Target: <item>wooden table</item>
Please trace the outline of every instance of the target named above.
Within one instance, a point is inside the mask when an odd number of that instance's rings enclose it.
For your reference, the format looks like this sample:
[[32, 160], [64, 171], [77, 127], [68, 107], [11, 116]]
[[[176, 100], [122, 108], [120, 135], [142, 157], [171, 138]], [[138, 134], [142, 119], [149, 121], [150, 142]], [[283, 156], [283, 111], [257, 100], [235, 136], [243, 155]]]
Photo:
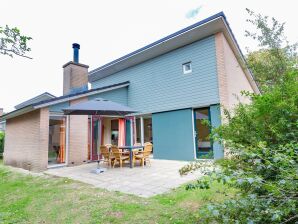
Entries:
[[133, 168], [133, 150], [136, 149], [144, 149], [144, 146], [120, 146], [117, 148], [121, 149], [125, 149], [129, 150], [130, 154], [130, 168]]

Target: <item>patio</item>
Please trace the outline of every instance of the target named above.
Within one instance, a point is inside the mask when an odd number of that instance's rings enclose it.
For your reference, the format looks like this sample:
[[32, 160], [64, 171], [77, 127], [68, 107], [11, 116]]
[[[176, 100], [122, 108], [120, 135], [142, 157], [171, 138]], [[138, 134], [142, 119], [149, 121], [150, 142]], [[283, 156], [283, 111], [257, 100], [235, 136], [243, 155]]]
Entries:
[[[124, 168], [108, 168], [106, 172], [98, 174], [90, 172], [97, 168], [97, 163], [90, 163], [73, 167], [67, 167], [51, 169], [47, 170], [45, 173], [56, 176], [65, 177], [93, 185], [95, 187], [102, 188], [111, 191], [117, 191], [125, 193], [132, 194], [142, 197], [149, 197], [170, 191], [170, 190], [197, 178], [201, 173], [196, 173], [181, 177], [177, 171], [189, 162], [162, 160], [157, 160], [151, 159], [152, 166], [145, 166], [144, 168], [138, 165], [132, 169], [130, 169], [127, 163]], [[107, 167], [106, 165], [100, 164], [100, 168]]]

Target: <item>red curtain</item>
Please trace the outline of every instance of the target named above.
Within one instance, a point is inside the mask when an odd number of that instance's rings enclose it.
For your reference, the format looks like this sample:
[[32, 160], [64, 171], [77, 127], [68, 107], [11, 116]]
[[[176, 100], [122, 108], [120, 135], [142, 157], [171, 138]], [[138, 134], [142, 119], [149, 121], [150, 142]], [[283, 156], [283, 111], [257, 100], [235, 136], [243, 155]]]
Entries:
[[125, 144], [125, 119], [120, 118], [119, 121], [119, 125], [118, 129], [119, 127], [118, 138], [118, 145], [120, 146], [124, 146]]

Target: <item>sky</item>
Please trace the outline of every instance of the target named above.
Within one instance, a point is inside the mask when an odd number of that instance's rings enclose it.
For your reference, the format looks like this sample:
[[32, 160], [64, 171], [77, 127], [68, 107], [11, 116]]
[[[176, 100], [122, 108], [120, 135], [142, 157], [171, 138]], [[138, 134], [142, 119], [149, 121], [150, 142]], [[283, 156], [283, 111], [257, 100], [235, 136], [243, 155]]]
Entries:
[[291, 43], [298, 41], [297, 22], [297, 10], [298, 2], [291, 0], [276, 1], [262, 0], [239, 1], [233, 0], [122, 0], [86, 0], [82, 1], [74, 0], [45, 0], [41, 1], [35, 0], [1, 0], [0, 26], [18, 27], [22, 33], [33, 38], [29, 43], [32, 51], [27, 55], [34, 58], [32, 60], [15, 56], [11, 58], [0, 54], [0, 107], [6, 112], [13, 110], [14, 106], [26, 100], [45, 92], [49, 92], [56, 96], [62, 96], [63, 78], [62, 65], [72, 60], [72, 42], [81, 44], [80, 55], [80, 62], [89, 65], [89, 71], [120, 57], [181, 29], [219, 12], [223, 10], [243, 52], [246, 53], [245, 46], [253, 50], [257, 48], [256, 43], [244, 36], [245, 30], [254, 30], [245, 20], [249, 17], [244, 8], [248, 8], [263, 15], [274, 16], [279, 22], [286, 22], [285, 33]]

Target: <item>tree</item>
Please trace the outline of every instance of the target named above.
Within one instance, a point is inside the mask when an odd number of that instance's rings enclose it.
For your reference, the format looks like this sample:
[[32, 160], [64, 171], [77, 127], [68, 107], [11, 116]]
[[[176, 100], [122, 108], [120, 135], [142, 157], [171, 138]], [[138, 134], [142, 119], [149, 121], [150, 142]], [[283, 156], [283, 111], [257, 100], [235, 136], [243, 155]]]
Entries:
[[261, 14], [257, 14], [250, 10], [246, 9], [251, 18], [246, 20], [251, 24], [257, 28], [257, 32], [246, 31], [246, 36], [258, 41], [258, 45], [261, 49], [257, 51], [248, 51], [247, 60], [248, 66], [252, 71], [255, 77], [255, 78], [262, 90], [264, 90], [269, 87], [270, 88], [277, 83], [281, 82], [285, 74], [294, 69], [297, 69], [298, 62], [297, 51], [297, 43], [291, 45], [288, 41], [284, 34], [284, 27], [285, 23], [280, 23], [274, 18], [269, 19], [268, 16], [262, 16]]
[[28, 40], [29, 42], [32, 38], [21, 34], [19, 29], [15, 27], [16, 28], [10, 28], [10, 27], [6, 25], [5, 27], [0, 27], [0, 54], [7, 55], [11, 57], [13, 57], [13, 55], [15, 55], [31, 59], [33, 59], [25, 54], [31, 51], [31, 49], [27, 46]]

